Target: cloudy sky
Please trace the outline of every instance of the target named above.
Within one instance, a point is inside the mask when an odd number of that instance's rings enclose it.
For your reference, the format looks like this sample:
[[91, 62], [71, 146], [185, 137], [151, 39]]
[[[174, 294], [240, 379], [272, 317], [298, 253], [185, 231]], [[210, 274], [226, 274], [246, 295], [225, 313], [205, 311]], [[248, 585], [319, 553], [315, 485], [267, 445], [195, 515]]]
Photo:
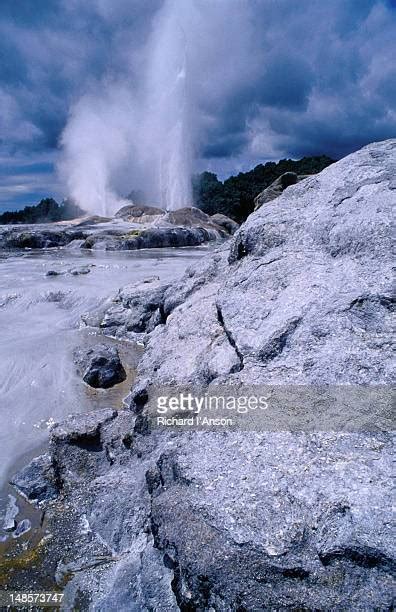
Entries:
[[[70, 120], [74, 121], [83, 101], [91, 100], [92, 113], [99, 107], [98, 122], [110, 124], [118, 114], [117, 130], [133, 139], [135, 114], [126, 112], [129, 97], [141, 90], [147, 68], [147, 44], [165, 2], [173, 13], [179, 13], [186, 41], [190, 87], [195, 170], [211, 169], [223, 177], [267, 160], [307, 155], [326, 154], [339, 158], [369, 142], [396, 136], [396, 0], [180, 0], [0, 0], [0, 210], [12, 209], [36, 202], [44, 195], [65, 196], [68, 188], [57, 170], [62, 164], [62, 133], [70, 134]], [[112, 168], [112, 179], [119, 190], [133, 188], [135, 174]], [[118, 96], [123, 99], [121, 112], [117, 113]], [[100, 146], [91, 139], [92, 153]]]

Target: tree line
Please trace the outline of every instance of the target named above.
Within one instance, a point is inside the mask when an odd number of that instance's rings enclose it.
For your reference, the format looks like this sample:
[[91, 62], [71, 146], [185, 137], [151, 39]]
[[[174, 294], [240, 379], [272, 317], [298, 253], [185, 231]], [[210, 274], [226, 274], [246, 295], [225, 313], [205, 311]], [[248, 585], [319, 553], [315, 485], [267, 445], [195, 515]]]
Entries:
[[59, 205], [54, 198], [43, 198], [37, 205], [27, 206], [23, 209], [18, 211], [11, 211], [0, 214], [0, 224], [9, 224], [50, 222], [73, 219], [85, 214], [76, 204], [69, 200], [65, 200]]
[[253, 170], [230, 177], [223, 182], [219, 181], [216, 174], [209, 172], [204, 172], [193, 177], [193, 195], [194, 205], [210, 215], [217, 213], [222, 213], [232, 218], [238, 222], [243, 222], [254, 209], [254, 198], [282, 174], [290, 171], [301, 175], [317, 173], [335, 161], [326, 155], [311, 157], [305, 157], [300, 160], [283, 159], [276, 163], [272, 162], [257, 165]]

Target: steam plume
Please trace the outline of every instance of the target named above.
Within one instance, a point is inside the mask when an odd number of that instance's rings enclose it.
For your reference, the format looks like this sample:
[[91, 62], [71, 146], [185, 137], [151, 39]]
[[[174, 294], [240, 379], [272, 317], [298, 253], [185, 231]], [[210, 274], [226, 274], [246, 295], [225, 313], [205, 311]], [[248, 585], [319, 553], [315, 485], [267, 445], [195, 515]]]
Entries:
[[188, 60], [187, 37], [179, 17], [180, 5], [173, 0], [167, 0], [156, 17], [146, 49], [146, 60], [143, 64], [146, 74], [140, 87], [126, 86], [113, 81], [103, 86], [100, 94], [86, 94], [72, 109], [69, 121], [62, 135], [63, 158], [60, 164], [60, 171], [65, 180], [71, 197], [86, 210], [104, 215], [113, 213], [123, 202], [117, 194], [115, 182], [125, 182], [129, 173], [129, 189], [138, 186], [132, 182], [145, 180], [142, 186], [154, 203], [168, 210], [174, 210], [192, 204], [191, 187], [192, 141], [190, 104], [188, 82]]
[[151, 29], [143, 45], [131, 40], [128, 49], [124, 48], [126, 36], [124, 31], [117, 71], [113, 60], [111, 73], [96, 84], [90, 84], [89, 90], [73, 107], [61, 140], [63, 155], [59, 168], [70, 195], [85, 210], [106, 215], [111, 214], [125, 202], [120, 198], [132, 190], [143, 190], [151, 203], [172, 210], [192, 204], [191, 177], [195, 157], [204, 139], [202, 135], [213, 127], [219, 107], [226, 108], [239, 88], [243, 89], [252, 77], [251, 71], [255, 64], [250, 42], [252, 38], [248, 4], [245, 0], [164, 0], [159, 10], [152, 14]]

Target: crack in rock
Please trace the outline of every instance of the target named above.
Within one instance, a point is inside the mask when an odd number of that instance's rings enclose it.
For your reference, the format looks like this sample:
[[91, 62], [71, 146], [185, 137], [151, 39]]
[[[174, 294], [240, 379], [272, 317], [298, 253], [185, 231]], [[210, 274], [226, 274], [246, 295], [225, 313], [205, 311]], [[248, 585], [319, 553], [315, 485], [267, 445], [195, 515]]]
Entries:
[[238, 347], [234, 338], [232, 334], [225, 324], [223, 314], [220, 306], [217, 302], [216, 305], [217, 319], [223, 330], [230, 344], [235, 351], [239, 360], [239, 366], [234, 368], [234, 372], [243, 370], [244, 365], [244, 357], [242, 353]]

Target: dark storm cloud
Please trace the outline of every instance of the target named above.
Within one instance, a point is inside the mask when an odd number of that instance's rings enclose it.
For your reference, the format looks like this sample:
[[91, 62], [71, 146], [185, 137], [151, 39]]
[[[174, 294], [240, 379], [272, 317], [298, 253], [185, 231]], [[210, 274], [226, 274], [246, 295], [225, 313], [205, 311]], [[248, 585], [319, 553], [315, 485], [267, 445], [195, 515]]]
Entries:
[[[236, 169], [244, 159], [259, 161], [271, 158], [326, 153], [338, 158], [371, 141], [396, 136], [396, 3], [392, 0], [299, 0], [198, 0], [199, 4], [219, 7], [216, 23], [207, 25], [214, 43], [200, 69], [199, 60], [194, 70], [199, 108], [204, 116], [200, 126], [200, 155], [210, 164], [212, 158], [223, 159], [226, 167], [234, 160]], [[153, 17], [163, 0], [17, 0], [2, 0], [0, 8], [0, 154], [3, 160], [8, 155], [14, 155], [16, 162], [1, 173], [0, 199], [13, 201], [11, 175], [15, 172], [15, 189], [32, 200], [41, 189], [29, 189], [32, 174], [18, 171], [18, 159], [38, 155], [50, 159], [36, 173], [44, 189], [59, 188], [53, 179], [51, 162], [72, 104], [99, 82], [111, 79], [140, 79], [144, 64], [142, 49], [150, 30]], [[248, 17], [239, 30], [229, 31], [230, 12], [245, 6]], [[239, 65], [236, 59], [238, 52], [243, 57]], [[209, 47], [206, 41], [202, 53]]]
[[[50, 0], [34, 3], [29, 0], [2, 0], [1, 6], [0, 41], [0, 93], [3, 97], [4, 112], [8, 126], [2, 126], [1, 139], [12, 151], [16, 147], [24, 150], [54, 147], [65, 124], [70, 104], [87, 90], [94, 80], [123, 71], [126, 59], [122, 57], [123, 39], [133, 38], [138, 43], [149, 27], [150, 17], [159, 5], [159, 1], [147, 0], [143, 3], [118, 0], [112, 2], [97, 0], [86, 2], [78, 0]], [[31, 123], [34, 128], [24, 139], [17, 137], [13, 143], [12, 130], [21, 120]]]
[[304, 58], [280, 53], [271, 58], [268, 64], [264, 69], [264, 73], [262, 78], [259, 83], [260, 93], [258, 99], [262, 104], [270, 107], [287, 108], [294, 110], [305, 110], [308, 104], [308, 100], [315, 80], [315, 76], [309, 64]]
[[396, 111], [394, 58], [396, 51], [396, 13], [388, 3], [374, 0], [322, 3], [307, 0], [298, 3], [284, 2], [271, 3], [273, 10], [268, 18], [269, 27], [265, 28], [264, 13], [259, 25], [265, 33], [262, 43], [266, 64], [269, 60], [270, 68], [263, 67], [263, 76], [258, 82], [260, 87], [256, 97], [257, 113], [249, 122], [252, 136], [250, 151], [257, 156], [295, 156], [324, 153], [340, 157], [371, 141], [396, 135]]

